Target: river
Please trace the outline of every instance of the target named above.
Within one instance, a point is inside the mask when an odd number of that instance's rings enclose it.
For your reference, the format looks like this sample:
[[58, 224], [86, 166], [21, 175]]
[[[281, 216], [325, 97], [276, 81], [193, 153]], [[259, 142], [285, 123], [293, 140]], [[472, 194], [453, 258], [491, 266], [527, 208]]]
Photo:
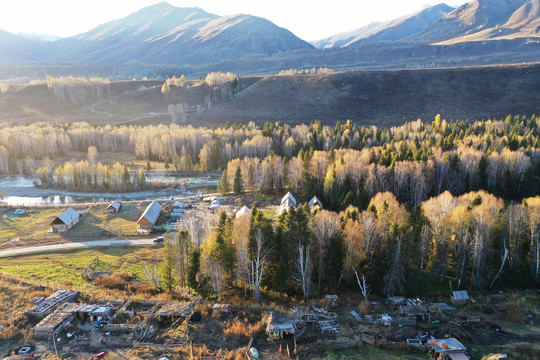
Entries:
[[123, 193], [89, 193], [65, 190], [53, 189], [44, 189], [35, 187], [34, 184], [35, 179], [21, 176], [14, 176], [0, 177], [0, 203], [13, 206], [34, 205], [50, 205], [71, 204], [95, 202], [104, 202], [112, 199], [131, 200], [150, 200], [160, 198], [202, 193], [203, 194], [216, 192], [217, 184], [219, 176], [215, 175], [185, 176], [166, 173], [164, 174], [148, 174], [146, 178], [149, 183], [161, 184], [165, 187], [161, 190], [142, 191]]

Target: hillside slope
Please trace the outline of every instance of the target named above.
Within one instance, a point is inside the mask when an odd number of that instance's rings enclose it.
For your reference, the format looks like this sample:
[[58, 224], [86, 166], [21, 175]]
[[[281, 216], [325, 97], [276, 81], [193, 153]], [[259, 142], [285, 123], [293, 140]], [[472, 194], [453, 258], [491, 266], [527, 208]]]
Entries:
[[[150, 124], [180, 122], [184, 119], [195, 125], [217, 125], [227, 122], [250, 122], [283, 121], [290, 124], [308, 123], [317, 119], [326, 124], [332, 124], [349, 119], [360, 124], [390, 126], [418, 119], [430, 120], [439, 113], [448, 119], [478, 119], [492, 117], [505, 117], [509, 114], [540, 114], [540, 63], [524, 65], [477, 67], [419, 70], [356, 71], [319, 75], [275, 76], [241, 78], [239, 86], [242, 90], [232, 97], [221, 97], [216, 104], [208, 108], [208, 99], [214, 98], [214, 90], [203, 81], [190, 81], [188, 87], [171, 86], [171, 92], [165, 97], [161, 92], [162, 81], [131, 81], [111, 82], [100, 97], [91, 97], [76, 103], [56, 97], [46, 85], [26, 85], [14, 86], [6, 93], [0, 93], [0, 121], [32, 122], [43, 121], [73, 122], [84, 121], [105, 124]], [[169, 111], [172, 105], [176, 110], [180, 106], [186, 112], [172, 116]]]
[[421, 118], [429, 120], [439, 113], [448, 118], [472, 118], [503, 117], [509, 114], [527, 114], [540, 113], [540, 63], [530, 65], [516, 66], [501, 66], [423, 70], [381, 71], [355, 71], [316, 76], [275, 76], [267, 77], [240, 93], [229, 102], [219, 104], [197, 116], [197, 120], [209, 123], [219, 123], [229, 121], [249, 122], [282, 121], [294, 124], [308, 122], [318, 119], [328, 124], [349, 119], [362, 124], [392, 125]]
[[0, 30], [0, 63], [16, 63], [39, 60], [43, 55], [44, 42], [37, 40], [32, 40]]

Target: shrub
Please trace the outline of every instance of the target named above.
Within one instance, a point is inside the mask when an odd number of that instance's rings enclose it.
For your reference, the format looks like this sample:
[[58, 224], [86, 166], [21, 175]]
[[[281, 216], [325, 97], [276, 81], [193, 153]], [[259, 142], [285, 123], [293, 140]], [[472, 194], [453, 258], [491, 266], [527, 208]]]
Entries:
[[134, 276], [130, 273], [124, 272], [115, 272], [114, 274], [108, 275], [103, 276], [94, 280], [94, 284], [99, 287], [110, 289], [114, 289], [126, 291]]

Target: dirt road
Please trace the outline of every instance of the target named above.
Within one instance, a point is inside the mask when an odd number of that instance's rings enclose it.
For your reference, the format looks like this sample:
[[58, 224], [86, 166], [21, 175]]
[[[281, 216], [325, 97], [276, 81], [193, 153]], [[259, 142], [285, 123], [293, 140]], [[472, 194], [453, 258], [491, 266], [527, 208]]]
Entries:
[[63, 250], [96, 247], [119, 246], [134, 246], [153, 245], [153, 239], [137, 239], [133, 240], [117, 238], [112, 239], [83, 242], [70, 242], [39, 246], [13, 249], [0, 251], [0, 257], [6, 257], [15, 256], [59, 250]]

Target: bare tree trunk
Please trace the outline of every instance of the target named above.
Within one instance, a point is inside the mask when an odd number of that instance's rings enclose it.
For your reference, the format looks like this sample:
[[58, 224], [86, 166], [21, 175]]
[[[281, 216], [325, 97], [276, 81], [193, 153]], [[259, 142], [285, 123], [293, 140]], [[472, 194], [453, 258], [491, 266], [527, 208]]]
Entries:
[[300, 244], [297, 252], [297, 256], [296, 272], [294, 275], [294, 279], [296, 283], [302, 287], [302, 291], [305, 299], [309, 297], [311, 277], [311, 267], [310, 250], [310, 246], [308, 245], [305, 247]]
[[368, 296], [370, 292], [369, 286], [366, 282], [365, 276], [362, 273], [362, 279], [361, 281], [356, 270], [355, 268], [354, 271], [356, 276], [357, 282], [360, 288], [365, 301], [369, 300], [368, 299]]
[[502, 261], [499, 269], [496, 275], [490, 285], [490, 287], [494, 287], [493, 286], [499, 276], [502, 272], [503, 268], [508, 256], [509, 251], [508, 250], [506, 246], [506, 242], [504, 242], [504, 252], [502, 256]]
[[157, 274], [157, 269], [155, 266], [153, 275], [148, 268], [148, 267], [145, 261], [143, 271], [145, 275], [149, 282], [153, 284], [158, 290], [162, 291], [162, 286], [161, 288], [160, 280]]

